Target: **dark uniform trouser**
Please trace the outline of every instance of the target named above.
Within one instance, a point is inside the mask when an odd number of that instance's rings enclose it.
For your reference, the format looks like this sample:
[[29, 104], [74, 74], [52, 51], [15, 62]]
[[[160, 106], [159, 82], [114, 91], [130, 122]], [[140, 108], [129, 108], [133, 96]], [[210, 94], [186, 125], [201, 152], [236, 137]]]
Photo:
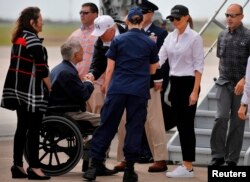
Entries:
[[189, 162], [195, 161], [195, 152], [196, 140], [194, 128], [194, 120], [197, 104], [197, 102], [195, 105], [189, 106], [189, 97], [193, 89], [195, 78], [192, 76], [185, 76], [181, 77], [171, 76], [170, 78], [171, 88], [169, 96], [169, 99], [171, 102], [173, 114], [173, 118], [176, 123], [177, 128], [179, 133], [180, 142], [182, 151], [182, 156], [184, 161], [191, 161]]
[[144, 129], [144, 124], [146, 120], [147, 110], [147, 99], [140, 97], [132, 95], [122, 94], [115, 94], [113, 95], [109, 95], [105, 98], [104, 105], [101, 111], [101, 124], [96, 131], [93, 136], [90, 151], [90, 157], [96, 159], [104, 161], [105, 157], [105, 153], [110, 145], [112, 140], [117, 132], [117, 130], [125, 108], [126, 108], [126, 119], [127, 119], [125, 127], [126, 127], [126, 134], [124, 148], [124, 153], [126, 161], [137, 161], [140, 154], [142, 134]]

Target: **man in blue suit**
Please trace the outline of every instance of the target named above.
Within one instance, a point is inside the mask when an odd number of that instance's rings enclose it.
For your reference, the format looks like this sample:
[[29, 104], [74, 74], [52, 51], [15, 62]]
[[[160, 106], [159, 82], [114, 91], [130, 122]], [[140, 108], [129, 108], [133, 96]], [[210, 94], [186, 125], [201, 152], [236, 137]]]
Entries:
[[[153, 23], [152, 24], [153, 20], [154, 12], [158, 10], [158, 7], [154, 4], [149, 1], [146, 0], [142, 0], [142, 3], [137, 5], [142, 9], [142, 11], [144, 14], [143, 28], [146, 33], [147, 34], [153, 38], [157, 39], [156, 40], [158, 51], [159, 51], [168, 33], [167, 31], [157, 26]], [[160, 86], [162, 83], [161, 88], [161, 100], [163, 116], [164, 117], [165, 129], [166, 131], [174, 127], [175, 125], [172, 119], [171, 108], [171, 107], [164, 102], [164, 94], [168, 85], [169, 81], [169, 65], [167, 60], [161, 67], [161, 73], [163, 74], [159, 74], [159, 70], [153, 78], [152, 76], [151, 83], [151, 88], [153, 85], [153, 80], [158, 80]], [[163, 82], [160, 82], [159, 81], [162, 80], [163, 78]]]
[[[147, 145], [146, 138], [147, 136], [148, 143], [153, 157], [154, 163], [149, 167], [148, 172], [159, 172], [167, 170], [166, 161], [167, 156], [166, 145], [166, 134], [165, 130], [163, 112], [162, 110], [161, 93], [163, 81], [163, 77], [162, 70], [158, 69], [156, 74], [152, 75], [151, 78], [150, 90], [151, 98], [148, 104], [148, 115], [147, 120], [145, 124], [146, 137], [144, 136], [145, 140], [143, 146]], [[143, 15], [144, 19], [142, 26], [143, 29], [150, 38], [156, 41], [157, 47], [159, 51], [167, 35], [167, 31], [153, 24], [153, 20], [154, 12], [158, 10], [157, 6], [151, 2], [146, 0], [143, 0], [141, 4], [137, 4], [142, 10]], [[168, 69], [167, 73], [163, 73], [168, 75]]]
[[[75, 120], [80, 122], [89, 121], [92, 125], [96, 127], [100, 125], [100, 115], [92, 113], [86, 111], [86, 102], [90, 97], [94, 89], [93, 82], [91, 79], [86, 77], [84, 81], [81, 80], [79, 76], [76, 68], [76, 64], [82, 61], [83, 50], [80, 43], [78, 39], [70, 39], [61, 46], [61, 52], [63, 61], [56, 66], [52, 69], [51, 74], [52, 90], [50, 94], [49, 105], [57, 108], [61, 106], [68, 109], [65, 109], [65, 115], [69, 116]], [[104, 163], [103, 163], [98, 167], [96, 175], [99, 176], [105, 176], [114, 174], [117, 171], [107, 169]], [[88, 156], [87, 154], [84, 155]]]

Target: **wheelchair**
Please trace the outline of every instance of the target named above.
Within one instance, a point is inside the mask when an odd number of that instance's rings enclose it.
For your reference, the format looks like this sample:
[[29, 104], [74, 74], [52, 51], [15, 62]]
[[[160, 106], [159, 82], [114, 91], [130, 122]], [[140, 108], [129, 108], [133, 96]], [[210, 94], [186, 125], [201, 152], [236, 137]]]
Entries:
[[[65, 111], [70, 112], [72, 109], [72, 107], [66, 107], [50, 107], [42, 122], [42, 125], [40, 130], [39, 153], [39, 158], [42, 170], [47, 174], [51, 176], [56, 176], [64, 174], [72, 170], [76, 166], [83, 155], [84, 144], [83, 140], [90, 135], [92, 135], [96, 128], [88, 121], [77, 121], [65, 115]], [[29, 155], [26, 144], [24, 152], [25, 159], [28, 161]]]

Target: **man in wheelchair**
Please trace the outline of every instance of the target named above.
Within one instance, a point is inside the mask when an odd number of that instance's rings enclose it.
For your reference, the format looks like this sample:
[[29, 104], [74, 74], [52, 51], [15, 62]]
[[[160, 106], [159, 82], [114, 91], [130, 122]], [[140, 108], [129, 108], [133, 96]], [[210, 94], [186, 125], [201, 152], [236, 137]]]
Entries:
[[[61, 53], [63, 61], [53, 68], [51, 72], [52, 90], [50, 93], [49, 106], [48, 111], [54, 113], [61, 113], [72, 120], [77, 122], [81, 126], [87, 126], [94, 131], [94, 129], [100, 125], [100, 115], [92, 113], [86, 111], [86, 102], [90, 97], [94, 89], [93, 83], [91, 79], [87, 77], [83, 82], [79, 77], [77, 70], [75, 66], [78, 63], [82, 61], [83, 54], [83, 50], [78, 39], [70, 39], [61, 46]], [[104, 163], [98, 170], [98, 176], [111, 175], [117, 172], [116, 171], [107, 169]], [[88, 155], [83, 154], [87, 157]], [[83, 159], [86, 161], [88, 159]]]

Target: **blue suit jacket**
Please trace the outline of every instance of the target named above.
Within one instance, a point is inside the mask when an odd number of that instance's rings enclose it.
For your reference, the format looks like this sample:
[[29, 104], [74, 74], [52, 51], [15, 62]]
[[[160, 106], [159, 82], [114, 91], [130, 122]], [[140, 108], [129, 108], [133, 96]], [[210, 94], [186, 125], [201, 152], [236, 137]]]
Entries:
[[146, 34], [150, 35], [152, 33], [156, 34], [154, 35], [157, 36], [157, 42], [156, 42], [158, 50], [159, 51], [164, 41], [164, 40], [168, 34], [169, 33], [165, 30], [157, 26], [152, 23], [148, 30], [147, 29]]
[[94, 89], [92, 83], [87, 81], [83, 82], [79, 79], [78, 73], [75, 67], [69, 61], [63, 60], [62, 62], [52, 69], [51, 73], [52, 89], [51, 93], [50, 94], [49, 105], [52, 106], [64, 106], [71, 105], [78, 106], [80, 107], [82, 111], [86, 111], [86, 106], [85, 102], [88, 100], [92, 93]]

